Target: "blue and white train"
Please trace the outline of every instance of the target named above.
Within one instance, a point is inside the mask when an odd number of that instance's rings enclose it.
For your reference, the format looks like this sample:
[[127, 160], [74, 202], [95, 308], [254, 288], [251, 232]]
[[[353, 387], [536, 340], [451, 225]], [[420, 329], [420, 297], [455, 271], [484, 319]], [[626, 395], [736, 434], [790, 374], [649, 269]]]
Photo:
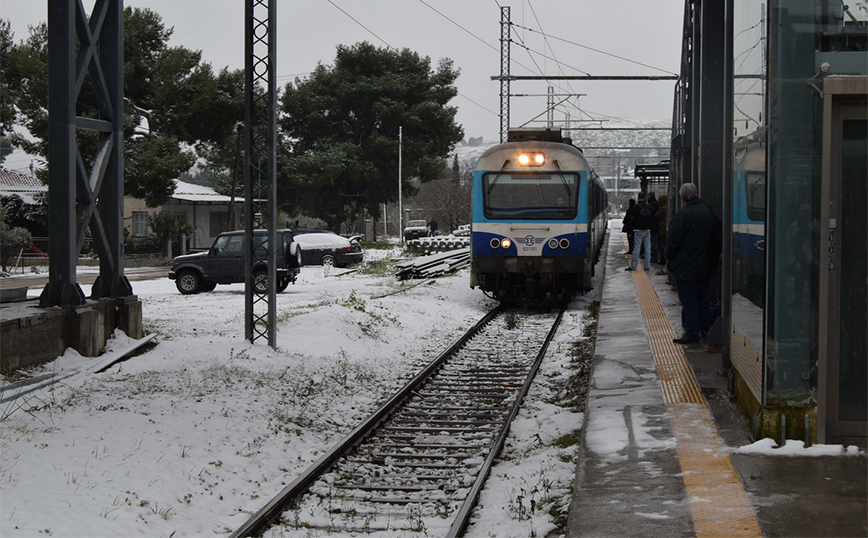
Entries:
[[736, 157], [733, 169], [733, 292], [741, 295], [760, 308], [764, 307], [765, 275], [765, 242], [766, 198], [765, 148], [759, 143], [744, 143], [736, 147]]
[[607, 203], [606, 191], [581, 150], [562, 137], [559, 130], [514, 130], [509, 133], [508, 142], [494, 146], [481, 155], [474, 172], [472, 196], [471, 254], [471, 288], [478, 287], [500, 301], [552, 302], [567, 299], [578, 291], [588, 291], [592, 286], [592, 277], [606, 229]]

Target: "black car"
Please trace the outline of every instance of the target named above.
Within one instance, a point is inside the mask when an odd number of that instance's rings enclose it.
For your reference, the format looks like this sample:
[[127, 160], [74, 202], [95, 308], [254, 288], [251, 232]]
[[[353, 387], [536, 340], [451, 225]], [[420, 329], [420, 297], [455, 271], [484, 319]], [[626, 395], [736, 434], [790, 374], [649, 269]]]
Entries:
[[304, 265], [317, 265], [341, 267], [361, 262], [363, 258], [363, 252], [358, 240], [351, 240], [327, 231], [314, 233], [296, 234], [295, 239], [301, 251], [300, 255]]
[[[245, 282], [243, 241], [245, 231], [234, 231], [219, 234], [209, 251], [175, 257], [168, 278], [176, 281], [176, 287], [183, 294], [191, 294], [211, 291], [219, 284], [227, 284]], [[299, 273], [302, 262], [299, 248], [290, 229], [276, 230], [278, 242], [281, 247], [277, 257], [277, 291], [282, 292], [290, 283], [294, 283]], [[254, 268], [254, 286], [256, 293], [267, 293], [267, 266], [263, 262]], [[268, 241], [267, 230], [255, 230], [253, 237], [255, 248], [260, 249], [263, 258], [267, 257]]]

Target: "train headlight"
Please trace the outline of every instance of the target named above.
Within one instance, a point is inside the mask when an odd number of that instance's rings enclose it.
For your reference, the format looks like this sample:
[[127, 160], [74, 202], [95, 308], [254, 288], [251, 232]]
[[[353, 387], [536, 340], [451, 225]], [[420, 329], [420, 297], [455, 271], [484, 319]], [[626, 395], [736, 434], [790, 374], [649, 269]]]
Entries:
[[544, 153], [535, 152], [537, 153], [523, 153], [518, 156], [518, 161], [519, 165], [524, 166], [541, 166], [545, 164], [545, 157]]
[[506, 249], [507, 247], [508, 249], [511, 245], [511, 240], [507, 238], [504, 238], [501, 242], [501, 246]]
[[554, 238], [552, 238], [548, 241], [548, 245], [550, 249], [556, 249], [558, 246], [558, 240]]
[[570, 245], [570, 243], [568, 239], [564, 238], [560, 240], [560, 247], [563, 249], [567, 249]]
[[492, 238], [490, 241], [490, 246], [494, 249], [496, 249], [500, 247], [500, 240], [496, 238]]

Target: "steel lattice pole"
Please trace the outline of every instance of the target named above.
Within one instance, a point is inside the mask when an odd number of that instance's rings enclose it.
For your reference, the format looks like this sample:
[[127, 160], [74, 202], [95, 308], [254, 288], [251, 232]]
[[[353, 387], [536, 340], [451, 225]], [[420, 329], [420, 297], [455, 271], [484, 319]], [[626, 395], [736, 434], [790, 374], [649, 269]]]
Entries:
[[500, 95], [500, 143], [506, 142], [508, 134], [509, 126], [510, 69], [510, 6], [501, 6], [501, 35], [500, 39], [501, 49]]
[[[245, 269], [245, 337], [252, 342], [266, 337], [271, 347], [276, 347], [276, 273], [278, 245], [276, 239], [276, 83], [275, 79], [276, 53], [276, 0], [247, 0], [245, 15], [245, 132], [244, 140], [245, 154], [245, 233], [244, 237]], [[265, 293], [256, 292], [255, 280], [267, 274], [267, 289]], [[262, 235], [253, 232], [267, 228], [267, 249], [262, 243]]]

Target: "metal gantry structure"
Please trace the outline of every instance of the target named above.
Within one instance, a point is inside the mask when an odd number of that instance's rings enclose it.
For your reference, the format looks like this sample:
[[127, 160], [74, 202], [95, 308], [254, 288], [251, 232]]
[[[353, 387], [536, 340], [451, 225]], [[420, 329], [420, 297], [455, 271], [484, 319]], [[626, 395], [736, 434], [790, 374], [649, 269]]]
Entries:
[[506, 142], [509, 129], [509, 118], [510, 80], [510, 37], [511, 33], [510, 10], [510, 6], [501, 6], [501, 30], [500, 43], [501, 49], [500, 90], [500, 143]]
[[[500, 75], [491, 77], [491, 79], [500, 81], [500, 143], [506, 142], [510, 125], [510, 97], [530, 97], [534, 94], [510, 94], [510, 85], [512, 81], [657, 81], [675, 81], [680, 79], [675, 75], [646, 76], [626, 75], [603, 76], [583, 75], [510, 75], [510, 68], [511, 58], [510, 54], [511, 32], [510, 6], [501, 6], [500, 67]], [[565, 123], [566, 131], [570, 130], [570, 119], [568, 114], [565, 121], [554, 120], [554, 109], [571, 97], [579, 97], [585, 95], [578, 93], [560, 94], [565, 95], [564, 99], [556, 102], [554, 98], [557, 94], [554, 87], [549, 86], [545, 95], [547, 99], [547, 106], [546, 111], [531, 119], [526, 124], [535, 121], [545, 113], [546, 128], [550, 129], [554, 128], [555, 123]]]
[[[123, 97], [123, 0], [97, 1], [89, 18], [80, 0], [53, 0], [48, 3], [49, 131], [48, 139], [49, 185], [48, 191], [50, 246], [49, 281], [40, 297], [40, 307], [77, 306], [85, 303], [85, 297], [76, 280], [76, 261], [87, 231], [91, 231], [100, 260], [100, 274], [92, 287], [91, 298], [96, 299], [132, 296], [132, 287], [124, 275], [123, 252], [124, 105]], [[76, 112], [90, 107], [78, 107], [84, 91], [91, 91], [96, 112], [87, 116], [79, 116]], [[97, 138], [96, 154], [83, 154], [78, 142], [89, 137]]]
[[[276, 242], [276, 222], [277, 218], [276, 191], [276, 50], [277, 0], [247, 0], [245, 7], [245, 121], [244, 144], [245, 164], [244, 168], [245, 186], [244, 218], [245, 226], [244, 244], [245, 260], [245, 338], [252, 342], [266, 337], [270, 347], [276, 348], [276, 280], [277, 255], [285, 246]], [[267, 267], [267, 290], [263, 293], [257, 292], [254, 282], [255, 275], [254, 268]], [[253, 232], [262, 229], [267, 230], [267, 246], [262, 244], [261, 235]]]

